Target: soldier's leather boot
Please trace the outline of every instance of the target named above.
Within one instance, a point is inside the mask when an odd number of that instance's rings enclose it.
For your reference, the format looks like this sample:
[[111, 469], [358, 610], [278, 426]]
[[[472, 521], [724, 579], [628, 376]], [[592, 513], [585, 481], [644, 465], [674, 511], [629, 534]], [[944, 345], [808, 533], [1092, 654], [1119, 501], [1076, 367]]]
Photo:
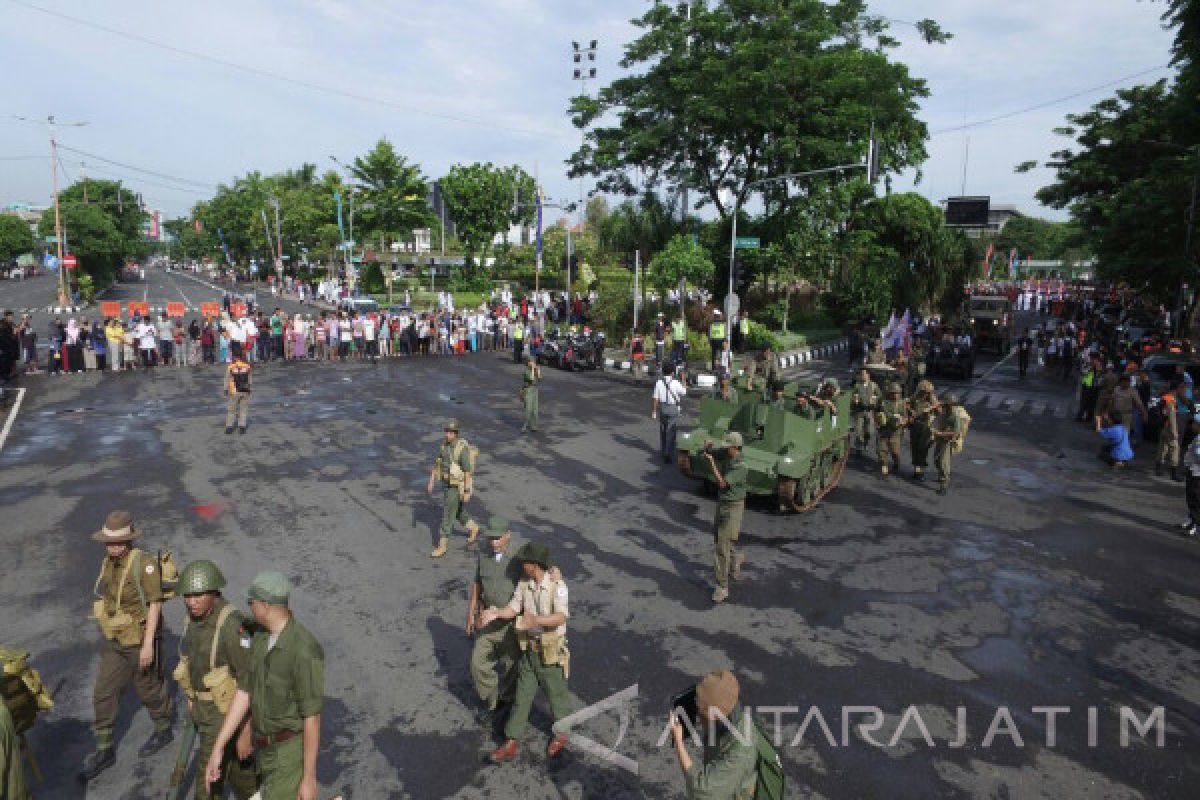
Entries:
[[468, 534], [467, 544], [469, 545], [474, 544], [480, 532], [480, 528], [478, 524], [473, 521], [467, 526]]
[[438, 558], [443, 556], [448, 551], [448, 541], [446, 538], [442, 538], [430, 555], [431, 558]]
[[79, 775], [80, 779], [86, 782], [93, 779], [106, 769], [115, 764], [115, 748], [111, 747], [99, 748], [85, 759], [84, 765]]
[[156, 754], [170, 744], [174, 738], [173, 731], [169, 728], [156, 731], [150, 736], [138, 751], [138, 756], [144, 758]]
[[553, 758], [559, 755], [565, 749], [568, 742], [568, 737], [564, 734], [560, 734], [553, 737], [548, 744], [546, 753], [549, 758]]
[[519, 749], [519, 743], [514, 739], [509, 739], [500, 747], [491, 752], [489, 758], [492, 763], [499, 764], [512, 760], [517, 756]]

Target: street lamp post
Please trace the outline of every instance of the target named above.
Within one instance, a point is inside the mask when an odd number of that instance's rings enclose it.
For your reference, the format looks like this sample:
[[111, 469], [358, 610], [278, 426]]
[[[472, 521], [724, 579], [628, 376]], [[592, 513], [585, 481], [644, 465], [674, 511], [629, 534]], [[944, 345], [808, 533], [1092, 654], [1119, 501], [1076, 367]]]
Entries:
[[[586, 47], [582, 47], [578, 41], [572, 41], [573, 80], [580, 81], [582, 87], [581, 96], [588, 96], [587, 83], [597, 77], [596, 59], [598, 48], [598, 39], [591, 39]], [[579, 180], [579, 209], [580, 231], [583, 231], [585, 224], [585, 215], [583, 177], [581, 172]], [[586, 130], [581, 132], [581, 147], [586, 144]], [[568, 293], [570, 292], [570, 284], [568, 279]], [[568, 264], [568, 278], [570, 274]]]

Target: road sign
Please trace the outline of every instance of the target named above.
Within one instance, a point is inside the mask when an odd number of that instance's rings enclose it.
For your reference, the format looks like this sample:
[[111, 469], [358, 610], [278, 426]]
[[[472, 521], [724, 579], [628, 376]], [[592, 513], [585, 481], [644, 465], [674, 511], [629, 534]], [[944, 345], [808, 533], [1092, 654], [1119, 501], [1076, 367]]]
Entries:
[[726, 294], [725, 303], [725, 317], [730, 320], [740, 312], [740, 297], [735, 293]]
[[74, 254], [65, 254], [63, 257], [63, 263], [64, 267], [70, 270], [77, 268], [77, 260]]
[[760, 237], [737, 237], [735, 241], [735, 249], [760, 249]]
[[44, 237], [44, 242], [52, 244], [56, 244], [58, 240], [56, 235], [48, 235]]

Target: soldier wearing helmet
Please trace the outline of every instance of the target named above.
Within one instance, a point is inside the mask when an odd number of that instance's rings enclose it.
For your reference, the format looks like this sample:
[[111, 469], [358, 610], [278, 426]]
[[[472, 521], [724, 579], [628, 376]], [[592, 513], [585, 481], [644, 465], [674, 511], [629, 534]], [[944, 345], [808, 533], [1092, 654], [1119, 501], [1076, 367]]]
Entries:
[[721, 443], [724, 452], [718, 455], [706, 448], [705, 454], [718, 489], [718, 501], [714, 521], [715, 546], [714, 561], [716, 586], [712, 596], [713, 603], [723, 603], [728, 597], [729, 580], [740, 576], [745, 559], [743, 555], [736, 552], [734, 546], [739, 537], [746, 495], [747, 470], [742, 459], [743, 438], [739, 432], [727, 432]]
[[471, 448], [468, 442], [460, 437], [459, 422], [455, 419], [449, 419], [443, 424], [444, 439], [439, 448], [437, 457], [427, 484], [427, 493], [432, 494], [435, 480], [440, 479], [444, 486], [443, 500], [444, 504], [438, 543], [430, 557], [438, 558], [444, 555], [448, 548], [450, 534], [456, 521], [462, 523], [468, 531], [468, 545], [474, 544], [480, 530], [479, 526], [470, 516], [466, 508], [473, 491], [473, 465], [471, 457]]
[[908, 421], [910, 436], [910, 454], [914, 471], [912, 479], [923, 482], [928, 462], [929, 451], [933, 444], [932, 421], [938, 406], [933, 384], [927, 380], [921, 380], [916, 387], [916, 392], [908, 402]]
[[907, 416], [907, 410], [902, 395], [902, 389], [899, 383], [893, 382], [887, 386], [885, 398], [879, 405], [876, 417], [878, 436], [878, 452], [882, 477], [886, 478], [892, 472], [899, 473], [902, 438]]
[[938, 494], [945, 495], [948, 489], [951, 471], [951, 457], [957, 449], [961, 449], [961, 440], [966, 434], [963, 418], [965, 411], [958, 408], [960, 404], [960, 398], [954, 393], [946, 393], [942, 398], [934, 424], [933, 433], [935, 441], [934, 459], [937, 468], [939, 485]]
[[[187, 698], [188, 710], [198, 735], [201, 759], [211, 753], [225, 715], [236, 692], [238, 683], [245, 680], [248, 668], [252, 630], [244, 615], [225, 600], [221, 592], [227, 581], [213, 561], [199, 560], [188, 564], [180, 574], [177, 591], [189, 612], [180, 647], [180, 660], [173, 675]], [[256, 772], [252, 759], [252, 740], [250, 726], [243, 723], [236, 736], [223, 750], [220, 779], [206, 789], [204, 780], [197, 779], [195, 799], [224, 798], [229, 788], [239, 800], [250, 798], [258, 790]]]
[[869, 442], [872, 417], [882, 399], [880, 390], [877, 384], [873, 382], [866, 368], [859, 370], [851, 391], [852, 428], [854, 432], [854, 441], [856, 453], [861, 455]]

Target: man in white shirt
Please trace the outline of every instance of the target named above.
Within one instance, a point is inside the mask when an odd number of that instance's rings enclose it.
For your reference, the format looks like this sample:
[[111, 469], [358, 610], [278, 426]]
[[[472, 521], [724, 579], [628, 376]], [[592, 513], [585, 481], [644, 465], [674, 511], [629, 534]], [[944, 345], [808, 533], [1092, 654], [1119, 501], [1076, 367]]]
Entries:
[[365, 347], [365, 356], [370, 359], [373, 363], [377, 363], [378, 351], [378, 345], [376, 331], [376, 321], [373, 315], [368, 314], [362, 318], [362, 328]]
[[156, 327], [146, 317], [136, 328], [136, 335], [139, 341], [139, 348], [144, 368], [149, 369], [154, 362], [156, 351]]
[[652, 419], [659, 420], [660, 436], [660, 450], [664, 463], [672, 463], [676, 454], [676, 432], [682, 399], [687, 393], [684, 385], [674, 377], [672, 366], [666, 363], [663, 368], [663, 373], [656, 381], [652, 396]]

